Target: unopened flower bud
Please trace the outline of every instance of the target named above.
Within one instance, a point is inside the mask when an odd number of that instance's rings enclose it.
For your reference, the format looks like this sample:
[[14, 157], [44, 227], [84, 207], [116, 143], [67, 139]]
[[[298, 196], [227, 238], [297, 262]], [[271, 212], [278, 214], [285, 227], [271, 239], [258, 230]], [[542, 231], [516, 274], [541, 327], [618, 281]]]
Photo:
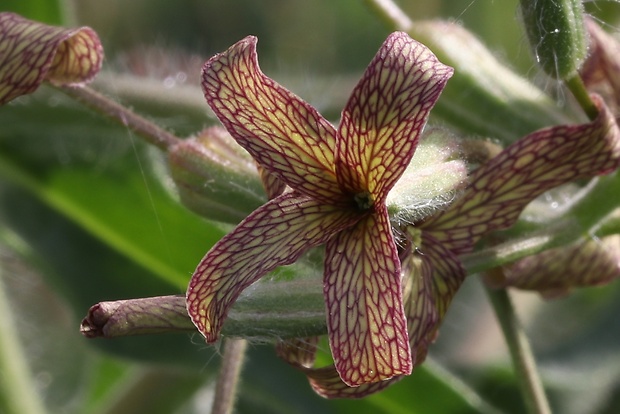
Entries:
[[539, 291], [544, 297], [558, 297], [566, 294], [575, 288], [580, 288], [590, 286], [604, 285], [618, 278], [620, 267], [620, 235], [612, 235], [596, 240], [592, 239], [584, 240], [570, 246], [551, 249], [536, 255], [527, 257], [506, 268], [504, 274], [504, 280], [486, 281], [495, 287], [515, 287], [521, 289]]
[[412, 160], [401, 178], [388, 195], [387, 204], [395, 225], [400, 226], [401, 222], [410, 223], [418, 222], [442, 207], [446, 207], [454, 198], [456, 190], [464, 185], [467, 177], [467, 165], [460, 157], [460, 149], [457, 138], [444, 129], [430, 129], [425, 131]]
[[102, 302], [91, 307], [81, 324], [80, 330], [83, 335], [90, 338], [101, 337], [109, 338], [123, 336], [184, 331], [192, 331], [194, 327], [186, 312], [184, 296], [161, 296], [148, 298]]
[[176, 185], [181, 202], [191, 210], [207, 218], [228, 223], [237, 223], [266, 201], [266, 196], [255, 165], [252, 159], [232, 138], [222, 127], [212, 127], [206, 129], [197, 136], [183, 141], [169, 149], [169, 165], [171, 176]]
[[586, 33], [584, 25], [582, 0], [520, 0], [520, 7], [523, 21], [528, 39], [537, 61], [546, 74], [557, 79], [569, 79], [577, 73], [587, 54]]

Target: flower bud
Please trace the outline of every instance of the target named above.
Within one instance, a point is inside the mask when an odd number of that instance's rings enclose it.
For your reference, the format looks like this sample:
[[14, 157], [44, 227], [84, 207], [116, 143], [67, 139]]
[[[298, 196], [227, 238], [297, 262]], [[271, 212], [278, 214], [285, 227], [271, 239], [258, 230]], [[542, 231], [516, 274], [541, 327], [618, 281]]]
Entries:
[[503, 280], [486, 281], [494, 287], [513, 287], [526, 290], [534, 290], [539, 292], [545, 297], [551, 298], [565, 295], [573, 289], [591, 286], [604, 285], [618, 278], [620, 267], [620, 235], [612, 235], [596, 240], [592, 239], [582, 240], [572, 245], [548, 250], [536, 255], [527, 257], [505, 268]]
[[180, 142], [169, 149], [168, 160], [171, 177], [176, 185], [181, 202], [189, 209], [206, 218], [229, 223], [238, 223], [267, 200], [255, 165], [252, 159], [230, 136], [222, 127], [212, 127], [206, 129], [197, 136]]
[[412, 160], [404, 174], [389, 193], [387, 203], [394, 225], [400, 226], [401, 222], [412, 223], [420, 221], [440, 208], [444, 207], [454, 199], [455, 191], [465, 183], [467, 176], [467, 169], [466, 164], [460, 157], [460, 149], [456, 137], [444, 130], [434, 128], [425, 130]]
[[81, 333], [87, 338], [104, 337], [109, 338], [121, 336], [162, 333], [184, 331], [192, 331], [194, 327], [187, 314], [184, 296], [161, 296], [156, 297], [98, 303], [90, 308], [87, 315], [82, 321], [80, 329]]
[[559, 79], [568, 79], [574, 76], [579, 69], [587, 54], [587, 49], [582, 0], [520, 0], [520, 7], [523, 21], [529, 42], [534, 52], [537, 61], [546, 74]]
[[[241, 295], [231, 310], [223, 329], [223, 335], [242, 337], [259, 341], [271, 340], [275, 337], [288, 338], [326, 334], [325, 315], [323, 293], [320, 275], [321, 271], [305, 262], [292, 265], [293, 272], [285, 280], [265, 279], [258, 282]], [[92, 306], [83, 320], [80, 329], [83, 336], [90, 338], [113, 338], [138, 335], [191, 332], [196, 329], [187, 312], [185, 297], [181, 295], [164, 296], [101, 302]]]

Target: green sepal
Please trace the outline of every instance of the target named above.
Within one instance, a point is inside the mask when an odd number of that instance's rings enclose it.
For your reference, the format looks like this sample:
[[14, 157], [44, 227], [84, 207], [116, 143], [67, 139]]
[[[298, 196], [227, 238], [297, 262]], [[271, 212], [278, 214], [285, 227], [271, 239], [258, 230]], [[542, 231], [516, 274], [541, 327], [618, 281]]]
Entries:
[[587, 54], [587, 45], [583, 14], [583, 5], [581, 0], [520, 0], [520, 8], [523, 22], [529, 42], [538, 63], [545, 73], [554, 78], [561, 79], [567, 79], [572, 77], [577, 73]]
[[187, 208], [208, 219], [235, 224], [241, 221], [251, 212], [267, 201], [265, 193], [256, 168], [250, 156], [236, 144], [226, 131], [219, 127], [212, 127], [205, 130], [198, 136], [185, 140], [169, 149], [168, 160], [171, 177], [175, 184], [180, 200]]

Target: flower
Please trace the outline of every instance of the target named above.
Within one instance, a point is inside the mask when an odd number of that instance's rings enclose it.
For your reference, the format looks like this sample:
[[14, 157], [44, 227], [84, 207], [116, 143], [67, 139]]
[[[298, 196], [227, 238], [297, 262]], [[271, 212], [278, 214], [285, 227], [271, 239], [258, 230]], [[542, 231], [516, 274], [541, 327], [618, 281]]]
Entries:
[[[547, 223], [552, 225], [573, 215], [575, 210], [584, 208], [581, 203], [597, 204], [597, 208], [612, 210], [609, 214], [605, 215], [598, 212], [599, 221], [588, 225], [573, 243], [544, 251], [538, 254], [526, 257], [505, 267], [501, 273], [487, 279], [487, 283], [495, 287], [514, 287], [520, 289], [538, 291], [544, 298], [555, 298], [563, 296], [578, 288], [608, 284], [620, 277], [620, 236], [614, 231], [603, 229], [617, 221], [619, 212], [615, 207], [615, 203], [601, 202], [600, 194], [606, 199], [617, 191], [619, 180], [618, 171], [604, 180], [600, 180], [593, 186], [589, 186], [582, 190], [548, 218]], [[620, 106], [620, 81], [617, 75], [620, 70], [620, 42], [601, 28], [593, 19], [588, 17], [584, 20], [589, 36], [589, 55], [580, 70], [580, 75], [587, 89], [598, 94], [613, 114], [618, 114]], [[535, 204], [530, 215], [539, 215]], [[615, 131], [614, 127], [610, 127], [610, 134]]]
[[78, 86], [91, 81], [101, 68], [103, 57], [103, 50], [97, 34], [91, 28], [68, 29], [51, 26], [28, 20], [14, 13], [5, 12], [0, 14], [0, 106], [19, 96], [34, 92], [45, 79], [56, 85]]
[[554, 298], [564, 296], [575, 288], [604, 285], [620, 277], [620, 235], [613, 234], [599, 239], [585, 238], [571, 245], [548, 250], [536, 255], [530, 256], [520, 260], [504, 269], [503, 279], [489, 281], [494, 287], [505, 287], [509, 286], [521, 289], [539, 291], [544, 298]]
[[[259, 71], [255, 49], [256, 39], [250, 36], [207, 62], [203, 71], [203, 86], [207, 101], [234, 139], [249, 152], [269, 178], [266, 190], [275, 197], [256, 210], [210, 250], [197, 267], [187, 291], [188, 314], [209, 342], [216, 341], [229, 308], [244, 289], [277, 266], [293, 263], [309, 248], [325, 243], [324, 288], [330, 344], [335, 362], [333, 366], [313, 369], [316, 338], [288, 340], [278, 345], [278, 355], [307, 374], [314, 389], [325, 397], [360, 397], [381, 389], [405, 376], [424, 360], [450, 302], [467, 274], [458, 256], [472, 251], [485, 235], [512, 226], [528, 203], [545, 191], [568, 182], [614, 171], [620, 163], [620, 132], [613, 116], [598, 95], [592, 96], [600, 115], [590, 123], [549, 127], [527, 135], [478, 168], [461, 194], [446, 208], [429, 216], [406, 204], [416, 204], [411, 195], [416, 163], [410, 163], [429, 111], [452, 72], [425, 47], [402, 33], [394, 33], [385, 41], [351, 96], [337, 131], [312, 108]], [[288, 187], [281, 195], [268, 187], [281, 189], [284, 182]], [[447, 158], [441, 167], [449, 169]]]
[[325, 244], [324, 288], [330, 344], [339, 376], [349, 387], [410, 374], [413, 364], [402, 297], [401, 267], [386, 204], [387, 195], [409, 164], [430, 111], [452, 73], [452, 69], [440, 63], [431, 51], [402, 32], [395, 32], [384, 42], [350, 97], [337, 130], [311, 106], [264, 75], [258, 67], [255, 37], [247, 37], [207, 62], [203, 69], [203, 88], [208, 103], [235, 140], [248, 151], [261, 167], [291, 188], [254, 211], [205, 255], [191, 279], [187, 293], [188, 314], [208, 342], [216, 341], [228, 310], [244, 289], [276, 267], [293, 263], [310, 248]]
[[[451, 301], [465, 278], [466, 272], [458, 256], [472, 251], [481, 238], [495, 231], [511, 227], [528, 204], [545, 191], [574, 180], [612, 172], [620, 166], [620, 131], [613, 115], [598, 96], [592, 95], [593, 99], [599, 110], [599, 116], [590, 123], [549, 127], [529, 134], [507, 148], [477, 169], [472, 175], [468, 185], [449, 207], [417, 222], [402, 216], [399, 231], [403, 236], [399, 256], [402, 267], [404, 304], [411, 347], [415, 356], [414, 367], [422, 363]], [[341, 381], [334, 366], [314, 368], [317, 338], [286, 340], [278, 344], [278, 355], [307, 375], [314, 390], [326, 398], [359, 398], [383, 389], [403, 378], [398, 376], [386, 381], [364, 384], [356, 388], [351, 388]]]

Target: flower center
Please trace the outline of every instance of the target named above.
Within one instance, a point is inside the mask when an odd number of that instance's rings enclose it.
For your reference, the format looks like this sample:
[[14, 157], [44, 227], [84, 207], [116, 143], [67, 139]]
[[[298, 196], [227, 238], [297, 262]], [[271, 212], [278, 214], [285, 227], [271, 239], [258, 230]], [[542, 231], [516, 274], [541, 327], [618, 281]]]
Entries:
[[361, 211], [366, 211], [370, 209], [374, 206], [374, 200], [372, 196], [369, 192], [365, 191], [365, 192], [355, 194], [354, 196], [354, 200], [358, 209]]

